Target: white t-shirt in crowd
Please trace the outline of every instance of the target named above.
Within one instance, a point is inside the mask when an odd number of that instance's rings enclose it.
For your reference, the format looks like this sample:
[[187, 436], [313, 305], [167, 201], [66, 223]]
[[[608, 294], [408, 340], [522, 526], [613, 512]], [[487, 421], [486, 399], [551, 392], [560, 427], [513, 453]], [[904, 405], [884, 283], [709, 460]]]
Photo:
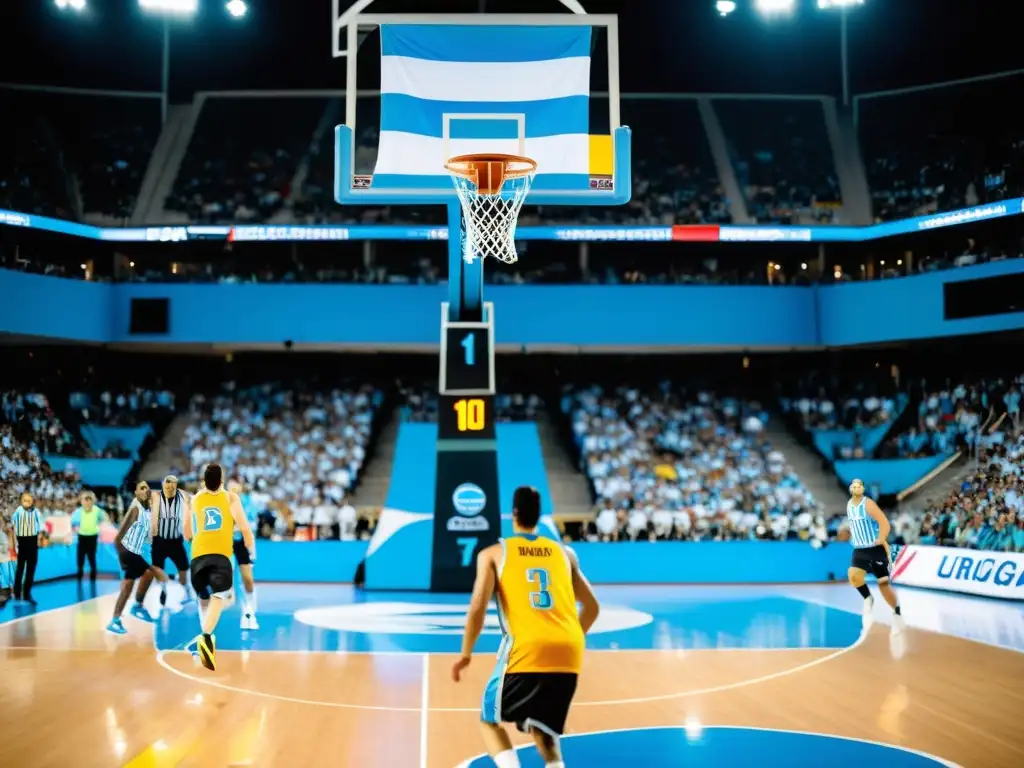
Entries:
[[596, 521], [596, 526], [600, 534], [605, 535], [611, 535], [617, 530], [617, 515], [615, 510], [606, 509], [602, 509], [598, 514]]

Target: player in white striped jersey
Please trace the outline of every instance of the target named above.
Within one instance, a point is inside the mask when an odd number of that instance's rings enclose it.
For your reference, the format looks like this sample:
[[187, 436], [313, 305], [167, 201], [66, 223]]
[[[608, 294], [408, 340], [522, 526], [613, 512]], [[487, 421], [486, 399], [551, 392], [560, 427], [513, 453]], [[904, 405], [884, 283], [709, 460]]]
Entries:
[[872, 614], [874, 600], [865, 582], [867, 573], [874, 575], [877, 580], [880, 593], [893, 610], [892, 635], [901, 634], [905, 626], [897, 596], [889, 583], [890, 575], [891, 557], [888, 539], [891, 528], [885, 515], [874, 501], [864, 495], [864, 482], [855, 478], [849, 487], [851, 498], [847, 505], [847, 522], [854, 551], [848, 574], [849, 581], [864, 598], [863, 615], [863, 628], [866, 633], [873, 621]]
[[[256, 553], [255, 547], [250, 551], [245, 545], [241, 532], [236, 530], [233, 544], [233, 551], [243, 582], [241, 630], [259, 630], [259, 625], [256, 616], [257, 600], [253, 572]], [[258, 516], [250, 494], [243, 492], [243, 486], [238, 482], [231, 482], [228, 487], [229, 492], [237, 494], [248, 522], [255, 535], [258, 528]]]
[[116, 601], [112, 618], [106, 630], [119, 636], [127, 633], [122, 621], [121, 616], [136, 580], [138, 584], [136, 592], [136, 601], [131, 610], [131, 615], [143, 621], [154, 622], [152, 617], [143, 605], [143, 599], [154, 577], [163, 584], [168, 577], [161, 569], [151, 566], [144, 556], [152, 538], [151, 527], [150, 490], [147, 482], [141, 481], [136, 485], [135, 497], [122, 521], [115, 539], [115, 545], [123, 573], [120, 591]]

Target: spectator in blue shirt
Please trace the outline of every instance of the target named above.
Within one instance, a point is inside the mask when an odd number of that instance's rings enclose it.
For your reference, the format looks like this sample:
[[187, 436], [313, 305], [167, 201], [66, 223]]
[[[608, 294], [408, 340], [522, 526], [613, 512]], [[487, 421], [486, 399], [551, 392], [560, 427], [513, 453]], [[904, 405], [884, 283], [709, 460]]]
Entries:
[[1024, 553], [1024, 512], [1019, 512], [1017, 515], [1016, 523], [1012, 530], [1013, 551], [1020, 553]]
[[984, 524], [983, 516], [979, 513], [975, 513], [972, 518], [967, 521], [956, 530], [955, 541], [956, 545], [973, 549], [979, 549], [979, 540]]
[[1008, 523], [1008, 514], [1005, 512], [1000, 512], [993, 523], [985, 527], [984, 544], [980, 547], [983, 549], [1002, 552], [1012, 549], [1013, 539], [1013, 532]]

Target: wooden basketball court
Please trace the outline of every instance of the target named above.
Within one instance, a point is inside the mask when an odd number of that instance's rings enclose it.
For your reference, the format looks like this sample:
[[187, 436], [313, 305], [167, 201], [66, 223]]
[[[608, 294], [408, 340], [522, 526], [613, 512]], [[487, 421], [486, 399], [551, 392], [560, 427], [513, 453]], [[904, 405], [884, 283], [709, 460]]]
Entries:
[[[327, 628], [348, 610], [386, 612], [374, 596], [361, 603], [347, 587], [263, 586], [261, 629], [242, 638], [235, 608], [223, 619], [216, 674], [196, 666], [181, 646], [198, 621], [189, 607], [152, 625], [125, 618], [130, 634], [121, 638], [104, 633], [114, 598], [108, 594], [76, 603], [64, 594], [74, 586], [57, 584], [39, 587], [40, 608], [35, 615], [0, 612], [0, 704], [6, 737], [0, 740], [0, 764], [14, 766], [373, 766], [452, 768], [482, 752], [477, 726], [479, 699], [493, 665], [493, 653], [480, 653], [463, 683], [455, 685], [448, 675], [461, 617], [434, 604], [432, 629], [419, 636], [393, 627], [387, 636]], [[637, 602], [654, 618], [649, 624], [603, 631], [589, 652], [569, 725], [574, 736], [564, 739], [567, 765], [621, 765], [616, 748], [651, 766], [722, 764], [701, 743], [721, 725], [757, 737], [754, 755], [736, 754], [733, 764], [783, 765], [817, 764], [810, 740], [776, 751], [776, 731], [841, 738], [828, 741], [842, 748], [828, 764], [842, 764], [848, 744], [889, 745], [887, 765], [1011, 766], [1024, 764], [1024, 736], [1018, 718], [1024, 707], [1024, 656], [1021, 651], [916, 628], [933, 595], [905, 590], [906, 646], [894, 645], [884, 623], [859, 638], [859, 619], [843, 587], [818, 588], [812, 603], [740, 587], [712, 591], [678, 587], [646, 588], [634, 600], [629, 588], [599, 589], [602, 600], [622, 604]], [[956, 598], [942, 605], [966, 605], [965, 622], [975, 610], [999, 611], [1003, 637], [1023, 637], [1021, 607]], [[660, 726], [682, 730], [684, 750], [674, 755], [644, 747], [661, 739]], [[317, 591], [322, 620], [301, 613], [306, 591]], [[583, 734], [610, 731], [628, 734], [599, 748]], [[405, 616], [414, 602], [436, 597], [403, 595]], [[677, 610], [653, 609], [652, 598]]]

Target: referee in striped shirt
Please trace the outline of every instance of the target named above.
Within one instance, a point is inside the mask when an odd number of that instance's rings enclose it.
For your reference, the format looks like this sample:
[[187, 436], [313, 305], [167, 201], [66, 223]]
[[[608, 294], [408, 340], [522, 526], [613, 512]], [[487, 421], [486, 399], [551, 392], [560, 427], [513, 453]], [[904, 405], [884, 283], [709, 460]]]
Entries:
[[[189, 507], [189, 499], [183, 491], [179, 490], [177, 477], [169, 474], [162, 482], [162, 492], [152, 494], [151, 505], [152, 565], [166, 572], [165, 563], [169, 558], [175, 566], [180, 584], [188, 595], [189, 560], [182, 529], [182, 519], [188, 519]], [[166, 580], [161, 583], [161, 605], [166, 603]]]
[[38, 509], [34, 507], [34, 500], [30, 492], [24, 492], [21, 497], [21, 505], [16, 510], [12, 518], [12, 524], [17, 542], [17, 566], [14, 583], [14, 599], [20, 599], [35, 605], [37, 604], [32, 595], [32, 590], [38, 558], [38, 553], [44, 530], [44, 523], [42, 515]]

